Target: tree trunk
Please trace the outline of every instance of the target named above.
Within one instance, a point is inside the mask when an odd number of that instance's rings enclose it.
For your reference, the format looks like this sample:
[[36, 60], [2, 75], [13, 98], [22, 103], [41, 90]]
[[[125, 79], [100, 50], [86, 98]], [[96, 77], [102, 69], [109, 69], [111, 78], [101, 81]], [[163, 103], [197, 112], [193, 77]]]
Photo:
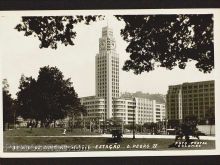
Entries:
[[32, 132], [33, 123], [32, 119], [30, 123], [31, 129]]
[[37, 128], [39, 121], [40, 120], [37, 120], [35, 126], [35, 128]]
[[43, 120], [41, 120], [41, 129], [42, 127], [45, 128], [45, 121]]

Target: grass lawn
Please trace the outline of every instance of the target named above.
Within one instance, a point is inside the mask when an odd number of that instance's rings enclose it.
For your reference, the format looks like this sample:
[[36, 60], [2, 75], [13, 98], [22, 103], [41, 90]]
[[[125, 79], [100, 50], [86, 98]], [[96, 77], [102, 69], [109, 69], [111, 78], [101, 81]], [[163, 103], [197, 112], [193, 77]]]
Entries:
[[[9, 147], [5, 147], [12, 145], [19, 145], [23, 146], [27, 145], [34, 146], [39, 146], [37, 145], [46, 146], [60, 145], [74, 146], [69, 150], [61, 150], [64, 151], [85, 151], [81, 146], [87, 147], [87, 151], [111, 151], [109, 150], [117, 151], [140, 150], [160, 150], [158, 151], [167, 150], [200, 150], [215, 149], [215, 141], [207, 140], [201, 140], [204, 144], [200, 145], [200, 147], [186, 147], [185, 145], [177, 148], [175, 147], [168, 147], [175, 141], [172, 139], [167, 139], [139, 138], [133, 139], [125, 138], [115, 144], [111, 138], [101, 137], [36, 137], [41, 135], [46, 136], [55, 136], [62, 135], [63, 129], [53, 128], [46, 129], [42, 128], [34, 128], [31, 132], [30, 129], [25, 129], [13, 130], [4, 132], [4, 151], [9, 152], [14, 151]], [[72, 135], [88, 135], [90, 132], [84, 132], [80, 130], [75, 130], [71, 133], [66, 133]], [[34, 137], [15, 137], [17, 136], [36, 136]], [[37, 150], [30, 149], [26, 151], [35, 151]], [[78, 150], [73, 147], [78, 145]], [[198, 142], [198, 140], [194, 140], [193, 142]], [[118, 146], [117, 147], [112, 146]], [[155, 146], [156, 143], [156, 148]], [[43, 150], [38, 150], [41, 151]]]
[[[65, 129], [61, 128], [33, 128], [32, 130], [29, 128], [19, 128], [21, 129], [17, 129], [4, 131], [4, 136], [62, 136], [63, 130]], [[66, 131], [66, 135], [95, 135], [99, 133], [90, 132], [87, 130], [88, 131], [84, 131], [80, 129], [73, 129], [73, 131], [72, 132], [68, 131]]]

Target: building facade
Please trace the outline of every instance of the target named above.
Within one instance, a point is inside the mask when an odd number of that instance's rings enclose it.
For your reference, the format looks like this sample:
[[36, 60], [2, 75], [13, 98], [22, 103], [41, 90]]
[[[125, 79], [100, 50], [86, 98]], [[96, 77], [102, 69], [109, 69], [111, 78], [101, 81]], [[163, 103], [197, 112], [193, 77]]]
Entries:
[[[112, 103], [113, 107], [112, 111], [113, 113], [113, 118], [116, 119], [123, 121], [124, 124], [132, 124], [134, 119], [136, 124], [138, 124], [142, 125], [145, 123], [157, 122], [162, 121], [165, 119], [165, 104], [161, 104], [157, 103], [156, 102], [155, 100], [151, 100], [144, 98], [139, 98], [135, 97], [133, 98], [114, 98]], [[91, 96], [89, 97], [85, 97], [81, 98], [81, 104], [83, 104], [87, 110], [87, 116], [92, 119], [99, 119], [100, 121], [104, 121], [109, 118], [105, 118], [105, 99], [103, 98], [99, 98], [95, 96]]]
[[106, 102], [104, 98], [93, 96], [89, 96], [87, 97], [82, 97], [80, 100], [82, 105], [84, 105], [87, 111], [87, 117], [91, 118], [96, 119], [98, 118], [100, 121], [104, 121], [105, 120], [105, 116]]
[[164, 103], [156, 103], [156, 107], [154, 111], [153, 110], [154, 114], [154, 122], [164, 121], [164, 120], [166, 117], [166, 108]]
[[118, 119], [124, 122], [124, 124], [132, 124], [134, 119], [136, 124], [143, 124], [147, 122], [156, 122], [165, 118], [165, 113], [159, 113], [159, 110], [165, 111], [165, 104], [158, 107], [155, 100], [151, 100], [144, 98], [124, 98], [119, 96], [119, 56], [116, 52], [116, 42], [113, 36], [113, 30], [107, 26], [107, 27], [102, 28], [102, 35], [99, 41], [99, 52], [95, 58], [95, 76], [96, 84], [95, 88], [96, 94], [95, 96], [90, 96], [81, 98], [81, 104], [83, 104], [87, 110], [88, 118], [98, 119], [101, 121], [105, 121], [112, 118]]
[[191, 116], [195, 116], [200, 120], [205, 120], [215, 109], [215, 105], [214, 80], [212, 81], [193, 82], [191, 83], [184, 83], [180, 85], [169, 86], [169, 87], [166, 99], [167, 116], [169, 120], [182, 120], [187, 117]]
[[102, 29], [102, 36], [99, 40], [99, 52], [96, 56], [96, 65], [95, 63], [96, 69], [96, 96], [104, 98], [106, 101], [106, 107], [105, 112], [106, 110], [105, 118], [110, 118], [113, 116], [112, 107], [113, 109], [112, 101], [113, 103], [113, 98], [118, 98], [119, 96], [119, 56], [116, 52], [116, 44], [115, 40], [113, 36], [113, 30], [107, 26]]

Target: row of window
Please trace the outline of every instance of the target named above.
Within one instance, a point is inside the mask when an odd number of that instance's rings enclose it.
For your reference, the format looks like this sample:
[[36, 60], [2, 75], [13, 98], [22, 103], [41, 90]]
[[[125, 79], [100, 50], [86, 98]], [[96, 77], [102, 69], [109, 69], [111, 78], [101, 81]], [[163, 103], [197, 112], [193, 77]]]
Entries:
[[[107, 61], [106, 58], [105, 59], [101, 59], [99, 60], [98, 58], [97, 63], [99, 67], [99, 63], [101, 66], [101, 64], [106, 64]], [[102, 65], [104, 66], [106, 65]]]
[[[107, 63], [98, 65], [97, 70], [99, 71], [102, 70], [100, 71], [104, 70], [107, 70], [107, 68], [106, 64]], [[119, 65], [118, 64], [114, 65], [116, 64], [112, 64], [112, 69], [118, 71], [119, 69]]]
[[193, 94], [195, 95], [190, 94], [186, 95], [188, 94], [183, 94], [183, 98], [192, 98], [193, 97], [194, 98], [198, 97], [202, 98], [200, 97], [204, 98], [202, 97], [209, 98], [209, 96], [214, 96], [214, 93], [202, 93], [200, 94]]
[[[99, 91], [98, 89], [98, 97], [105, 97], [106, 98], [107, 97], [107, 93], [104, 91]], [[119, 97], [119, 91], [118, 90], [114, 90], [113, 92], [112, 90], [112, 94], [113, 98], [118, 97]]]
[[207, 100], [203, 101], [197, 100], [192, 100], [190, 101], [183, 101], [182, 104], [178, 102], [171, 102], [166, 105], [168, 105], [172, 106], [179, 105], [184, 105], [182, 106], [189, 105], [194, 105], [192, 104], [197, 105], [210, 104], [214, 104], [214, 100], [209, 100], [211, 101]]
[[103, 86], [103, 88], [106, 87], [107, 82], [106, 81], [102, 81], [98, 80], [98, 84], [99, 86]]
[[106, 105], [84, 105], [87, 106], [85, 107], [89, 109], [90, 107], [90, 109], [95, 108], [106, 108]]
[[114, 75], [113, 73], [112, 78], [117, 79], [119, 79], [119, 76], [118, 75]]
[[148, 111], [138, 111], [139, 114], [153, 114], [152, 110]]
[[191, 85], [183, 86], [183, 89], [187, 89], [188, 87], [188, 89], [195, 88], [203, 88], [214, 87], [214, 84], [212, 83], [208, 84], [201, 84]]
[[117, 78], [112, 78], [112, 82], [113, 81], [119, 82], [119, 79]]
[[204, 88], [197, 90], [198, 89], [190, 90], [183, 90], [182, 93], [194, 93], [203, 92], [214, 91], [214, 88]]
[[119, 85], [120, 84], [116, 82], [112, 82], [112, 85], [116, 85], [118, 88]]
[[106, 110], [102, 109], [95, 109], [91, 110], [88, 110], [88, 113], [98, 112], [96, 113], [100, 112], [98, 113], [103, 112]]
[[83, 104], [87, 105], [94, 104], [104, 104], [106, 102], [102, 101], [92, 101], [88, 102], [84, 102]]
[[99, 71], [98, 70], [97, 75], [101, 76], [105, 76], [106, 75], [106, 71]]
[[137, 102], [139, 103], [136, 105], [142, 106], [151, 105], [152, 101], [148, 101], [144, 103]]

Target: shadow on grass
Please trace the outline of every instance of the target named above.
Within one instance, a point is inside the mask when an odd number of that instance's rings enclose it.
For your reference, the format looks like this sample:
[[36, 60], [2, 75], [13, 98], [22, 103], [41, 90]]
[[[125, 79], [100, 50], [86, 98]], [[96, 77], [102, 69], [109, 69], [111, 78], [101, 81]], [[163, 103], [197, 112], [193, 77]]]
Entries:
[[122, 138], [118, 139], [120, 138], [107, 138], [106, 143], [106, 144], [117, 143], [121, 143], [123, 139]]

